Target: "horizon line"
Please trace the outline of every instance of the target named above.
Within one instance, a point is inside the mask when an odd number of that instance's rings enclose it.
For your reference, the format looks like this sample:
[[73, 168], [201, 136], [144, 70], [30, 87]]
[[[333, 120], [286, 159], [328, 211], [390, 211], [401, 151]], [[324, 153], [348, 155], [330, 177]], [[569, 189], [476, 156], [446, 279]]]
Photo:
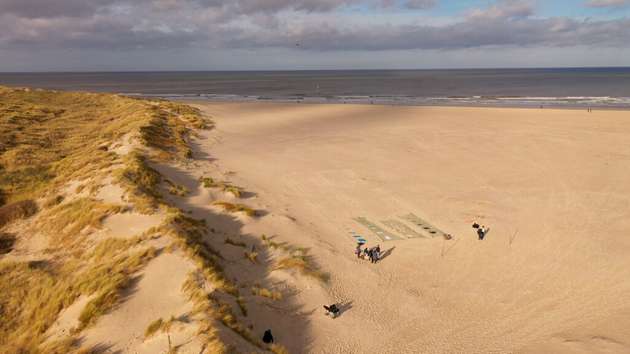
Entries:
[[62, 70], [58, 71], [48, 70], [26, 71], [0, 71], [0, 75], [7, 74], [64, 74], [97, 73], [184, 73], [207, 72], [225, 73], [230, 72], [329, 72], [354, 71], [358, 72], [363, 71], [437, 71], [460, 70], [514, 70], [569, 69], [630, 69], [630, 65], [626, 66], [575, 66], [525, 67], [464, 67], [442, 68], [398, 68], [394, 69], [390, 68], [348, 69], [262, 69], [218, 70], [208, 69], [186, 70], [82, 70], [72, 71]]

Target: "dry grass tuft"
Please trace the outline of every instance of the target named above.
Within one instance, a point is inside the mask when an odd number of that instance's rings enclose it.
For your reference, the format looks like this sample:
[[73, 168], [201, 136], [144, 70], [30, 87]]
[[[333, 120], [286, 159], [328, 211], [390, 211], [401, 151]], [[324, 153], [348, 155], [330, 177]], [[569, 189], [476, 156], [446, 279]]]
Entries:
[[246, 214], [247, 216], [254, 217], [258, 215], [256, 211], [256, 210], [253, 209], [243, 204], [235, 204], [227, 202], [222, 201], [218, 201], [213, 203], [213, 205], [216, 205], [221, 207], [225, 210], [232, 213], [242, 212]]
[[280, 300], [282, 299], [282, 295], [279, 291], [271, 290], [255, 285], [257, 286], [252, 287], [252, 294], [258, 296], [265, 297], [274, 300]]
[[267, 247], [273, 249], [279, 249], [283, 250], [287, 252], [291, 252], [292, 248], [285, 242], [276, 242], [272, 240], [276, 237], [273, 236], [269, 237], [263, 234], [261, 238], [262, 238], [263, 244]]
[[257, 260], [258, 252], [251, 250], [253, 251], [245, 251], [244, 253], [244, 257], [254, 264], [257, 264], [258, 262]]
[[108, 216], [122, 211], [124, 207], [116, 205], [108, 205], [96, 200], [88, 198], [83, 198], [59, 205], [48, 211], [38, 222], [41, 229], [46, 230], [50, 235], [55, 247], [74, 245], [83, 240], [82, 231], [91, 229], [94, 230], [101, 227], [101, 222]]
[[164, 180], [168, 186], [168, 188], [169, 194], [177, 196], [184, 197], [188, 195], [189, 191], [185, 186], [175, 184], [175, 183], [167, 179]]
[[0, 207], [0, 228], [16, 220], [26, 218], [31, 216], [37, 213], [38, 209], [37, 204], [32, 200], [23, 200], [25, 201], [16, 202]]
[[234, 197], [239, 198], [242, 196], [243, 190], [242, 188], [223, 181], [217, 181], [210, 177], [201, 177], [199, 180], [205, 188], [220, 188], [224, 192], [232, 194]]
[[200, 181], [205, 188], [215, 188], [220, 187], [220, 183], [214, 180], [213, 178], [209, 177], [202, 177], [201, 176]]
[[44, 205], [43, 203], [44, 208], [50, 208], [55, 206], [61, 204], [64, 200], [65, 199], [63, 195], [56, 195], [45, 200]]
[[147, 158], [137, 151], [128, 155], [125, 160], [127, 166], [117, 172], [118, 182], [127, 190], [130, 200], [138, 210], [144, 213], [151, 213], [155, 211], [162, 198], [159, 189], [159, 185], [161, 181], [161, 175], [147, 164]]
[[150, 337], [154, 335], [157, 331], [161, 329], [165, 323], [164, 322], [161, 317], [159, 319], [152, 322], [149, 325], [145, 331], [144, 335], [145, 339]]
[[223, 192], [230, 193], [236, 198], [240, 198], [242, 195], [243, 189], [240, 187], [239, 187], [232, 185], [227, 184], [222, 187]]
[[308, 255], [308, 250], [303, 248], [298, 248], [293, 250], [290, 255], [279, 260], [274, 267], [274, 270], [278, 270], [282, 269], [287, 270], [296, 270], [303, 275], [311, 277], [321, 281], [326, 282], [329, 280], [329, 275], [319, 269], [310, 255]]
[[242, 296], [238, 296], [236, 299], [237, 305], [238, 305], [242, 315], [245, 317], [249, 316], [248, 315], [248, 313], [245, 300]]

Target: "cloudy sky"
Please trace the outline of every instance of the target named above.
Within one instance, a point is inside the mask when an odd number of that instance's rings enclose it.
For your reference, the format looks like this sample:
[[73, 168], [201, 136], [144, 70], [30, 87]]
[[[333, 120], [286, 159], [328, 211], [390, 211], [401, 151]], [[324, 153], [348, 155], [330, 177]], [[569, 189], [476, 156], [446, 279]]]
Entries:
[[236, 70], [390, 68], [612, 66], [630, 66], [630, 0], [286, 0], [0, 0], [0, 71], [76, 71], [125, 70]]

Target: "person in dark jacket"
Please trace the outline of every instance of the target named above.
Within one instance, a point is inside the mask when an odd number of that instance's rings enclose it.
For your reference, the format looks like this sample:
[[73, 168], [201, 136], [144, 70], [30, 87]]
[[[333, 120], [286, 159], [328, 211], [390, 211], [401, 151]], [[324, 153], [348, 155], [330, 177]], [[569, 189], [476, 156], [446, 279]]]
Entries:
[[264, 333], [262, 339], [264, 343], [271, 344], [269, 343], [274, 343], [274, 339], [270, 329], [267, 329]]

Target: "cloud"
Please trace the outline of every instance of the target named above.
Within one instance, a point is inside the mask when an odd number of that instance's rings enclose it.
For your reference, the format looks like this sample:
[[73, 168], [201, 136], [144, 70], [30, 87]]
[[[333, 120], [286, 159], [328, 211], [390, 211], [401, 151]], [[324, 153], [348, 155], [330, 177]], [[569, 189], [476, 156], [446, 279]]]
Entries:
[[343, 13], [342, 8], [357, 5], [396, 7], [400, 9], [430, 7], [436, 4], [431, 0], [236, 0], [228, 1], [210, 0], [56, 0], [54, 6], [40, 0], [0, 0], [0, 48], [66, 48], [123, 50], [173, 48], [238, 49], [281, 48], [324, 52], [354, 50], [363, 51], [414, 50], [450, 50], [474, 48], [525, 48], [535, 46], [559, 47], [572, 46], [611, 47], [626, 48], [630, 42], [630, 19], [594, 20], [581, 20], [564, 17], [541, 18], [536, 16], [534, 1], [518, 0], [497, 1], [490, 6], [465, 12], [462, 16], [438, 25], [429, 25], [420, 17], [409, 17], [404, 21], [390, 21], [385, 17], [381, 20], [365, 21], [353, 14]]
[[534, 14], [535, 10], [534, 4], [530, 1], [522, 0], [503, 0], [485, 9], [474, 9], [468, 13], [468, 17], [472, 19], [482, 20], [487, 19], [495, 20], [498, 19], [523, 18], [528, 17]]
[[586, 6], [590, 7], [599, 8], [618, 8], [630, 5], [630, 0], [590, 0], [586, 2]]

